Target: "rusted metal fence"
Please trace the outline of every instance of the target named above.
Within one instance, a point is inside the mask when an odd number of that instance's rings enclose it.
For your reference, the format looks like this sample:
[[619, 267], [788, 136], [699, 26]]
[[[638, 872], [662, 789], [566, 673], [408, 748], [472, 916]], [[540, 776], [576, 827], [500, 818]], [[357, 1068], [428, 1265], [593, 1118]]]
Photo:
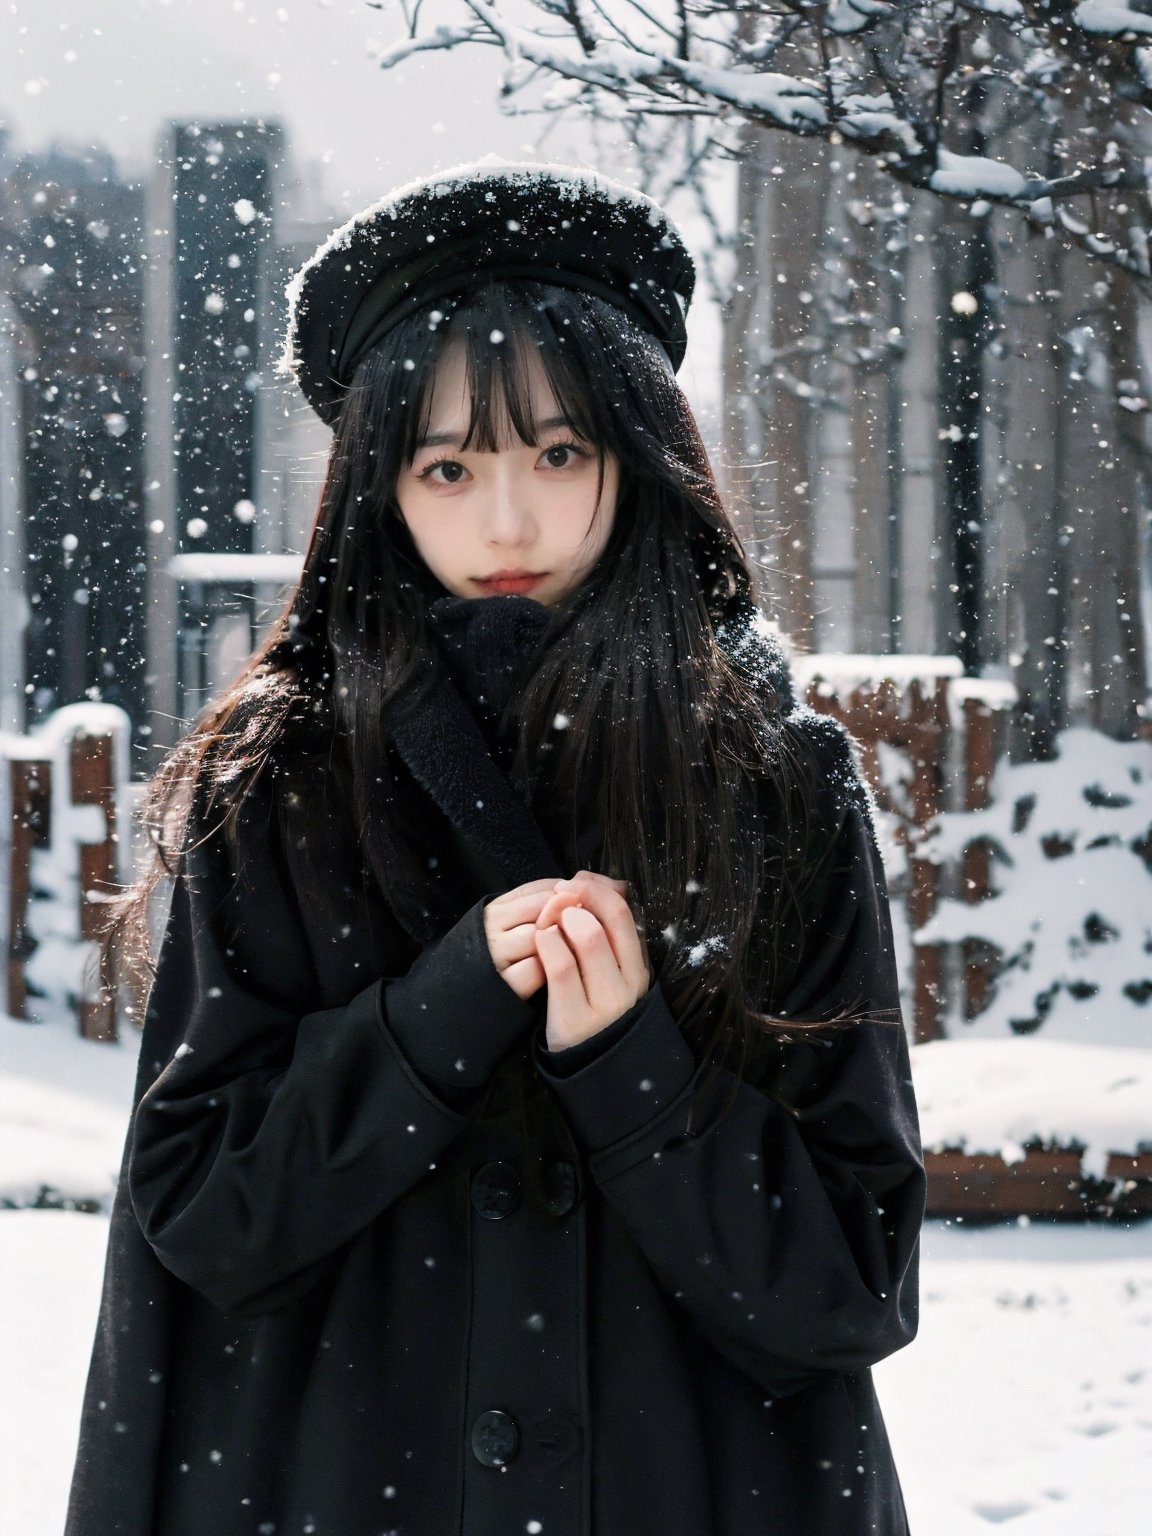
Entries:
[[[91, 1040], [115, 1040], [118, 1026], [116, 998], [100, 984], [97, 959], [102, 904], [132, 873], [125, 835], [133, 792], [128, 777], [129, 718], [116, 707], [79, 705], [62, 708], [32, 736], [0, 736], [0, 791], [8, 800], [2, 856], [7, 958], [4, 1007], [11, 1017], [27, 1018], [39, 995], [73, 1011], [80, 1034]], [[54, 978], [47, 985], [30, 974], [30, 963], [41, 949]]]
[[[931, 916], [942, 893], [943, 871], [929, 860], [911, 857], [925, 831], [940, 811], [986, 806], [993, 769], [1003, 750], [1007, 711], [1014, 694], [1008, 685], [964, 678], [957, 657], [813, 656], [796, 657], [793, 668], [808, 705], [841, 721], [860, 745], [861, 765], [879, 808], [892, 818], [895, 838], [907, 857], [901, 895], [910, 932], [914, 934]], [[904, 959], [910, 970], [912, 1032], [917, 1043], [942, 1038], [951, 982], [966, 1018], [976, 1015], [985, 1004], [990, 972], [990, 955], [975, 945], [966, 946], [959, 957], [950, 957], [941, 945], [915, 945]], [[985, 844], [975, 844], [966, 851], [962, 874], [963, 898], [974, 903], [989, 894], [989, 855]], [[885, 761], [896, 753], [904, 776], [886, 770]]]

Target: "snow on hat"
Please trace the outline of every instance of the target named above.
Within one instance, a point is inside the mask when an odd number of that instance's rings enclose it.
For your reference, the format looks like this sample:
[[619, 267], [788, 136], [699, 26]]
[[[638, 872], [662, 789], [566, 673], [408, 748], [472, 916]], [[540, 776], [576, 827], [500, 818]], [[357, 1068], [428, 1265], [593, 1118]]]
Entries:
[[675, 370], [682, 362], [686, 346], [685, 316], [694, 289], [694, 264], [677, 229], [656, 202], [594, 172], [568, 167], [502, 161], [492, 156], [403, 186], [338, 228], [294, 277], [286, 291], [289, 307], [288, 331], [278, 371], [295, 377], [312, 407], [330, 425], [335, 422], [357, 364], [396, 324], [430, 303], [468, 287], [475, 278], [528, 279], [586, 291], [617, 306], [662, 344]]

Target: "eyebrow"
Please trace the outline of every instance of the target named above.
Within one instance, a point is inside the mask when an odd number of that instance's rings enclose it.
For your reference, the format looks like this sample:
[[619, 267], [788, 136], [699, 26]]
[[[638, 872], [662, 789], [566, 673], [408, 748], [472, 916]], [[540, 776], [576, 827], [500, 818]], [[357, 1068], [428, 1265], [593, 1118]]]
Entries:
[[[460, 448], [464, 441], [460, 435], [449, 432], [431, 433], [421, 437], [416, 446], [417, 451], [428, 447], [449, 446]], [[542, 420], [534, 424], [536, 432], [552, 430], [557, 427], [567, 427], [571, 430], [575, 430], [567, 417], [563, 415], [557, 415]]]

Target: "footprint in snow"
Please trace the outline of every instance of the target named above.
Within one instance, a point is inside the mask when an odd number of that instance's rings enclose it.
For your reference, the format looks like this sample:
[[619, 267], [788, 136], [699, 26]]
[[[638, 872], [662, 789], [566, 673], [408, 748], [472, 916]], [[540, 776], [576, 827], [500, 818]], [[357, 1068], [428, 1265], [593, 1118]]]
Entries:
[[981, 1518], [990, 1523], [1003, 1523], [1019, 1517], [1029, 1512], [1034, 1506], [1027, 1502], [980, 1503], [973, 1506], [974, 1512]]

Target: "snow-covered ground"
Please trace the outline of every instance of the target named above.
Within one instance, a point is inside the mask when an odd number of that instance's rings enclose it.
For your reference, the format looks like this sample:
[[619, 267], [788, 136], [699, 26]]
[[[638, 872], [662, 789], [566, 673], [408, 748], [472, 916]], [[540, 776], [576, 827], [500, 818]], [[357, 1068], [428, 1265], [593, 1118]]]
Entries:
[[1081, 1148], [1081, 1172], [1103, 1179], [1112, 1153], [1137, 1155], [1152, 1144], [1152, 1050], [1030, 1036], [993, 1039], [940, 1040], [912, 1048], [912, 1067], [924, 1144], [929, 1151], [961, 1148], [970, 1153], [998, 1153], [1007, 1164], [1022, 1160], [1027, 1143]]
[[[903, 1482], [914, 1536], [988, 1536], [991, 1527], [1008, 1524], [1014, 1536], [1146, 1536], [1152, 1504], [1152, 1225], [1130, 1230], [1040, 1227], [967, 1230], [929, 1222], [925, 1232], [921, 1334], [913, 1345], [876, 1369], [878, 1383]], [[6, 1390], [0, 1395], [0, 1536], [60, 1536], [85, 1372], [97, 1307], [107, 1229], [107, 1218], [68, 1211], [0, 1211], [0, 1348]]]
[[[932, 1221], [924, 1231], [921, 1334], [912, 1346], [878, 1368], [877, 1377], [916, 1536], [970, 1536], [1006, 1524], [1016, 1536], [1145, 1536], [1152, 1507], [1152, 1223], [1123, 1227], [1040, 1224], [974, 1228]], [[113, 1048], [78, 1041], [66, 1023], [31, 1026], [0, 1019], [0, 1199], [26, 1204], [46, 1184], [74, 1198], [103, 1203], [100, 1215], [47, 1209], [0, 1209], [0, 1536], [60, 1536], [103, 1268], [108, 1201], [120, 1159], [134, 1072], [132, 1040]]]
[[118, 1174], [132, 1098], [139, 1038], [132, 1030], [117, 1044], [90, 1042], [78, 1037], [74, 1022], [62, 1016], [41, 1024], [20, 1023], [0, 1015], [0, 1202], [18, 1206], [33, 1205], [44, 1186], [75, 1202], [99, 1202], [107, 1211]]
[[914, 1536], [976, 1536], [1004, 1523], [1015, 1536], [1146, 1536], [1152, 1517], [1152, 1223], [1125, 1229], [1043, 1224], [972, 1229], [932, 1221], [925, 1226], [920, 1335], [913, 1345], [877, 1368], [877, 1382], [905, 1489]]

